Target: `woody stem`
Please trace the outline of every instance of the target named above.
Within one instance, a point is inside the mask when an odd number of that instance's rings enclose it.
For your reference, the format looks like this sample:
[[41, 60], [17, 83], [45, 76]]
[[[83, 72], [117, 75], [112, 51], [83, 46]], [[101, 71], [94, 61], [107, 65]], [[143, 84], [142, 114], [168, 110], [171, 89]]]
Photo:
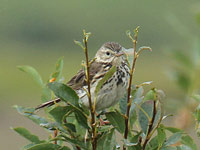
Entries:
[[85, 51], [86, 63], [86, 77], [88, 88], [88, 97], [90, 112], [91, 116], [91, 120], [90, 122], [92, 129], [92, 146], [93, 150], [96, 150], [97, 144], [96, 134], [95, 121], [95, 110], [93, 110], [91, 97], [90, 84], [90, 72], [89, 74], [90, 67], [88, 55], [88, 51], [87, 40], [86, 36], [84, 36]]
[[[138, 55], [136, 51], [137, 37], [137, 33], [135, 33], [133, 42], [133, 46], [134, 50], [133, 55], [134, 57], [131, 70], [130, 71], [129, 85], [128, 88], [127, 103], [127, 108], [125, 120], [125, 126], [124, 139], [127, 139], [128, 135], [129, 125], [129, 117], [131, 105], [130, 101], [131, 91], [132, 80], [135, 68], [136, 61], [138, 57]], [[127, 147], [123, 146], [123, 150], [126, 150], [126, 148]], [[138, 32], [137, 30], [136, 28], [136, 32]]]

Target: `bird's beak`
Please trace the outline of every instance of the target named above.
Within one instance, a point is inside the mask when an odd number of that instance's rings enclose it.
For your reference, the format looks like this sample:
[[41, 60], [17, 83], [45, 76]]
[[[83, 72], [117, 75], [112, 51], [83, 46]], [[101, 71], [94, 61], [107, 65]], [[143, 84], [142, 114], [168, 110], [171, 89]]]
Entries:
[[120, 52], [114, 55], [117, 57], [119, 57], [125, 54], [124, 52]]

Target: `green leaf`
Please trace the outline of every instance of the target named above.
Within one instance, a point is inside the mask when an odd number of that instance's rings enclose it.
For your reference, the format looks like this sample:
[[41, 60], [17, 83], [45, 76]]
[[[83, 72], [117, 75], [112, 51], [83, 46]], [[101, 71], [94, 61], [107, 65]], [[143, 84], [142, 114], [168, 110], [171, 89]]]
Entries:
[[127, 36], [130, 36], [131, 35], [131, 31], [129, 30], [127, 30], [126, 33]]
[[141, 127], [143, 132], [146, 134], [147, 132], [148, 127], [149, 123], [149, 119], [144, 112], [142, 111], [145, 111], [150, 118], [152, 118], [153, 110], [153, 101], [147, 101], [145, 102], [141, 105], [141, 108], [144, 110], [139, 109], [138, 116], [140, 127]]
[[41, 87], [43, 88], [45, 85], [43, 83], [41, 76], [39, 74], [33, 67], [29, 66], [18, 66], [18, 69], [24, 72], [25, 72], [30, 75], [35, 82]]
[[[90, 109], [87, 109], [89, 108], [82, 103], [78, 104], [81, 106], [77, 108], [82, 108], [81, 109], [81, 110], [86, 116], [88, 116], [90, 115]], [[80, 110], [80, 109], [79, 109], [79, 110]]]
[[61, 124], [63, 124], [63, 118], [65, 115], [66, 114], [71, 111], [74, 112], [75, 116], [76, 119], [79, 124], [83, 127], [87, 129], [89, 129], [88, 123], [87, 122], [87, 118], [84, 114], [80, 109], [81, 108], [78, 108], [74, 106], [58, 106], [56, 107], [49, 112], [54, 118], [56, 121], [57, 122]]
[[132, 64], [134, 57], [134, 49], [132, 48], [127, 49], [123, 48], [123, 50], [126, 54], [126, 59], [125, 60], [128, 64], [129, 68], [133, 67], [132, 66]]
[[133, 147], [138, 145], [138, 142], [130, 142], [126, 139], [124, 139], [124, 146], [129, 147]]
[[76, 128], [74, 124], [70, 123], [66, 123], [63, 125], [73, 132], [76, 132]]
[[138, 106], [142, 101], [144, 97], [143, 96], [144, 91], [143, 87], [139, 87], [138, 89], [134, 90], [135, 92], [132, 91], [132, 94], [131, 95], [133, 98], [130, 110], [130, 117], [131, 119], [134, 115], [134, 112], [136, 107], [136, 103]]
[[198, 102], [200, 102], [200, 95], [194, 94], [196, 95], [192, 95], [192, 98], [196, 100]]
[[194, 150], [196, 149], [191, 149], [191, 148], [185, 145], [181, 145], [176, 147], [177, 149], [178, 150]]
[[65, 146], [63, 146], [58, 150], [70, 150], [70, 148]]
[[66, 147], [67, 146], [62, 147], [58, 145], [50, 143], [41, 143], [43, 144], [38, 144], [32, 147], [27, 149], [28, 150], [70, 150], [70, 148]]
[[84, 49], [84, 47], [80, 41], [78, 41], [74, 40], [74, 43], [78, 45], [83, 49]]
[[98, 150], [112, 150], [116, 143], [115, 138], [114, 129], [111, 129], [111, 130], [98, 139], [97, 144], [98, 144], [97, 147]]
[[[76, 132], [73, 133], [76, 135], [78, 135], [76, 136], [80, 138], [78, 139], [84, 139], [86, 134], [88, 131], [88, 129], [79, 124], [74, 115], [75, 114], [71, 114], [74, 116], [68, 118], [67, 121], [67, 123], [71, 123], [76, 126], [75, 127]], [[72, 130], [74, 129], [69, 129], [73, 132]], [[90, 128], [89, 130], [91, 130]]]
[[87, 129], [89, 129], [88, 122], [87, 121], [87, 117], [83, 114], [84, 113], [78, 110], [76, 111], [74, 111], [75, 116], [78, 123], [83, 127]]
[[111, 68], [104, 76], [98, 83], [95, 90], [95, 95], [96, 97], [98, 93], [101, 88], [106, 81], [111, 77], [112, 77], [112, 76], [116, 71], [117, 67], [116, 69], [116, 66], [112, 66]]
[[18, 128], [13, 128], [14, 132], [15, 131], [22, 136], [33, 143], [40, 143], [43, 142], [39, 140], [38, 136], [34, 135], [31, 133], [26, 129], [22, 127], [16, 127]]
[[166, 147], [161, 148], [161, 150], [177, 150], [177, 148], [175, 147], [168, 146]]
[[85, 150], [89, 150], [88, 149], [86, 145], [85, 141], [80, 141], [77, 139], [73, 139], [68, 137], [64, 135], [59, 135], [64, 138], [64, 141], [71, 143], [73, 145], [77, 145], [83, 149]]
[[[152, 118], [153, 112], [153, 101], [148, 101], [144, 102], [141, 106], [141, 109], [139, 109], [138, 116], [140, 127], [141, 127], [143, 132], [146, 134], [148, 127], [149, 123], [149, 119], [151, 118]], [[150, 118], [147, 117], [147, 115], [150, 117]], [[146, 114], [144, 113], [145, 111], [146, 113]]]
[[158, 141], [159, 147], [161, 147], [165, 141], [166, 140], [166, 136], [165, 129], [161, 127], [160, 127], [158, 128], [157, 129], [157, 135], [158, 139], [157, 137]]
[[125, 121], [123, 116], [121, 115], [123, 114], [121, 114], [117, 111], [113, 112], [109, 112], [105, 114], [107, 119], [108, 119], [113, 126], [121, 133], [123, 133], [125, 129]]
[[50, 115], [54, 117], [53, 118], [55, 119], [55, 121], [61, 124], [63, 123], [63, 118], [65, 115], [66, 114], [72, 110], [74, 109], [70, 106], [58, 106], [54, 108], [50, 111], [49, 112]]
[[85, 38], [82, 40], [87, 42], [89, 37], [91, 36], [91, 32], [86, 32], [84, 29], [83, 32], [84, 37]]
[[133, 112], [132, 111], [129, 118], [130, 120], [130, 129], [134, 128], [133, 127], [133, 125], [137, 120], [137, 113], [135, 109]]
[[38, 144], [30, 143], [32, 144], [25, 145], [23, 148], [23, 150], [26, 150]]
[[21, 114], [25, 116], [34, 122], [39, 125], [42, 124], [47, 124], [48, 122], [46, 119], [41, 117], [34, 114], [35, 109], [33, 108], [27, 108], [15, 105], [14, 108]]
[[130, 146], [129, 145], [128, 150], [142, 150], [142, 148], [139, 142], [139, 140], [141, 136], [141, 132], [138, 133], [134, 136], [128, 137], [131, 144], [132, 143], [138, 143], [134, 146]]
[[171, 127], [164, 127], [166, 131], [167, 130], [170, 131], [172, 133], [183, 132], [183, 130], [177, 128]]
[[183, 136], [181, 139], [181, 143], [189, 147], [190, 148], [192, 149], [190, 150], [197, 150], [197, 147], [193, 140], [190, 136], [186, 135], [187, 136]]
[[[141, 127], [143, 132], [146, 134], [147, 132], [148, 127], [149, 123], [149, 117], [148, 119], [147, 114], [151, 119], [153, 116], [153, 109], [154, 101], [149, 100], [151, 101], [146, 101], [141, 105], [141, 109], [139, 109], [138, 116], [140, 127]], [[157, 109], [155, 118], [153, 124], [154, 127], [158, 121], [160, 117], [161, 113], [160, 107], [157, 106]], [[144, 113], [145, 111], [146, 113], [146, 114]]]
[[46, 123], [41, 123], [40, 126], [51, 131], [54, 130], [59, 129], [64, 132], [66, 132], [64, 130], [58, 123], [54, 122], [55, 123], [48, 123], [44, 124]]
[[126, 114], [127, 106], [127, 93], [126, 96], [124, 96], [121, 100], [120, 98], [119, 105], [120, 111], [122, 114]]
[[51, 98], [51, 90], [47, 87], [45, 86], [42, 90], [42, 96], [41, 97], [42, 103], [49, 101]]
[[156, 90], [154, 89], [150, 89], [152, 90], [148, 91], [144, 98], [145, 101], [150, 100], [155, 100], [156, 98]]
[[167, 146], [169, 146], [178, 142], [179, 141], [180, 141], [182, 134], [183, 133], [178, 132], [169, 137], [163, 145], [166, 147]]
[[158, 142], [158, 136], [156, 136], [152, 138], [147, 145], [145, 150], [158, 150], [158, 145], [159, 147]]
[[110, 125], [106, 125], [102, 126], [99, 126], [98, 129], [99, 132], [105, 132], [109, 130], [111, 130], [111, 128], [114, 128]]
[[[140, 87], [136, 89], [135, 87], [132, 87], [133, 89], [131, 93], [131, 97], [134, 99], [131, 99], [132, 102], [130, 110], [130, 116], [134, 115], [134, 111], [136, 106], [135, 103], [139, 105], [142, 101], [143, 99], [143, 95], [144, 91], [143, 87]], [[120, 111], [123, 115], [124, 114], [126, 113], [127, 105], [127, 93], [125, 97], [120, 100]]]
[[49, 83], [48, 86], [55, 94], [55, 95], [63, 100], [63, 101], [68, 102], [74, 105], [78, 106], [78, 102], [79, 98], [74, 90], [70, 87], [64, 84], [56, 82], [51, 82], [53, 83]]
[[56, 64], [56, 71], [51, 75], [50, 79], [55, 78], [57, 79], [55, 81], [59, 82], [60, 78], [61, 80], [63, 67], [64, 63], [63, 58], [62, 56], [61, 58], [59, 58]]

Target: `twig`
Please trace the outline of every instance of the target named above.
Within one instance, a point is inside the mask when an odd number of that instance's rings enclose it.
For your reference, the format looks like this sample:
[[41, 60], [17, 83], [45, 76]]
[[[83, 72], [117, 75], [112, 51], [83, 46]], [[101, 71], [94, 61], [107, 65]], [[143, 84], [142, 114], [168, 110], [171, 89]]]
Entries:
[[137, 53], [139, 55], [142, 51], [147, 50], [151, 52], [153, 50], [149, 47], [143, 46], [144, 47], [140, 47]]
[[[138, 28], [139, 28], [138, 26], [135, 30], [134, 40], [130, 34], [128, 35], [131, 40], [132, 40], [133, 44], [133, 50], [134, 48], [133, 55], [134, 57], [132, 67], [130, 71], [129, 85], [128, 88], [127, 104], [127, 108], [125, 120], [125, 126], [124, 139], [127, 139], [128, 135], [128, 131], [129, 127], [128, 129], [129, 123], [128, 124], [129, 119], [129, 115], [131, 106], [130, 99], [131, 93], [131, 89], [132, 79], [135, 68], [136, 61], [138, 57], [136, 50], [137, 38], [138, 32]], [[123, 150], [126, 150], [126, 148], [127, 147], [123, 146]]]
[[153, 114], [152, 119], [150, 119], [149, 123], [146, 137], [143, 145], [142, 149], [145, 150], [146, 145], [151, 137], [152, 133], [151, 135], [151, 131], [153, 130], [153, 123], [154, 123], [157, 111], [156, 105], [156, 101], [154, 99], [153, 104]]
[[88, 55], [88, 48], [87, 44], [88, 38], [88, 34], [84, 31], [83, 30], [84, 34], [84, 45], [85, 45], [84, 49], [86, 60], [86, 80], [88, 87], [88, 98], [90, 111], [91, 117], [91, 122], [90, 122], [92, 129], [92, 146], [93, 150], [96, 150], [97, 144], [96, 134], [95, 119], [95, 110], [93, 110], [91, 97], [90, 84], [90, 65]]
[[[127, 36], [130, 38], [133, 43], [133, 54], [134, 60], [133, 58], [132, 66], [130, 71], [130, 75], [128, 87], [127, 104], [127, 108], [125, 120], [125, 126], [124, 139], [127, 139], [128, 135], [129, 125], [129, 119], [131, 104], [132, 104], [130, 96], [131, 96], [131, 90], [132, 80], [134, 73], [136, 61], [142, 51], [147, 50], [152, 51], [150, 47], [140, 47], [138, 51], [136, 53], [137, 40], [138, 36], [138, 32], [139, 26], [134, 30], [135, 35], [134, 33], [134, 39], [131, 35], [130, 31], [127, 32]], [[123, 150], [126, 150], [125, 144], [123, 147]]]
[[[159, 126], [161, 122], [163, 119], [163, 113], [161, 107], [160, 105], [160, 107], [161, 113], [157, 124], [152, 130], [150, 134], [148, 135], [148, 139], [150, 139]], [[158, 106], [160, 104], [161, 106], [160, 97], [159, 95], [158, 100]], [[157, 109], [157, 106], [156, 107]]]
[[[58, 133], [58, 132], [57, 128], [55, 131], [54, 129], [54, 133], [53, 137], [56, 138]], [[57, 140], [56, 141], [55, 139], [54, 144], [57, 144]]]

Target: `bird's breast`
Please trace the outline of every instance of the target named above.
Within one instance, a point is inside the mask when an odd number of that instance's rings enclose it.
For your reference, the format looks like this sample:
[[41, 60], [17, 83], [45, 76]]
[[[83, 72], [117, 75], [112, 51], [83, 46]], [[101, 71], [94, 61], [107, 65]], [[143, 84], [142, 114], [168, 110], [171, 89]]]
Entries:
[[[127, 87], [128, 87], [129, 73], [129, 67], [125, 64], [121, 64], [121, 65], [117, 67], [117, 71], [103, 84], [97, 96], [96, 101], [96, 111], [103, 110], [116, 104], [126, 93]], [[79, 90], [77, 93], [79, 96], [82, 103], [88, 107], [89, 107], [89, 104], [86, 92], [84, 91], [86, 90]], [[94, 81], [91, 85], [91, 93], [92, 101], [94, 104], [95, 94], [95, 90], [98, 83], [98, 82], [104, 77], [100, 78], [95, 82]], [[85, 88], [87, 88], [86, 86]]]

